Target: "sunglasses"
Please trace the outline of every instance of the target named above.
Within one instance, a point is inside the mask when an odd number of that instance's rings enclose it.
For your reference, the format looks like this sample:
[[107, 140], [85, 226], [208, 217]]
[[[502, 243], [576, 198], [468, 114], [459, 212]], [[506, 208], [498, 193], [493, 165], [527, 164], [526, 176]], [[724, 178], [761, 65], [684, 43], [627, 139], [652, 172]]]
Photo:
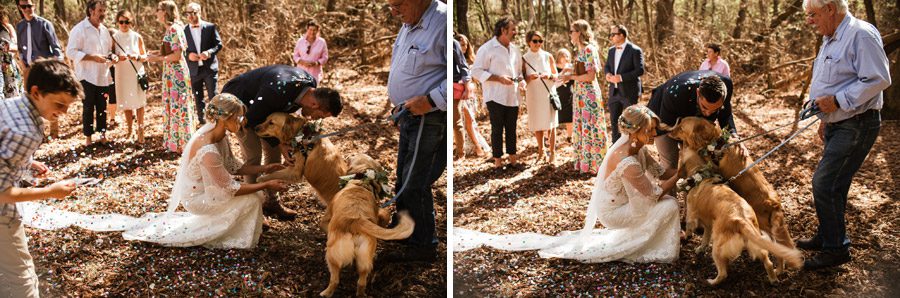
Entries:
[[128, 20], [120, 20], [119, 19], [118, 24], [126, 25], [130, 25], [132, 23]]
[[538, 39], [534, 40], [533, 40], [530, 42], [537, 44], [541, 44], [545, 41]]
[[29, 9], [33, 8], [34, 5], [30, 4], [26, 4], [22, 5], [20, 5], [18, 6], [22, 9]]

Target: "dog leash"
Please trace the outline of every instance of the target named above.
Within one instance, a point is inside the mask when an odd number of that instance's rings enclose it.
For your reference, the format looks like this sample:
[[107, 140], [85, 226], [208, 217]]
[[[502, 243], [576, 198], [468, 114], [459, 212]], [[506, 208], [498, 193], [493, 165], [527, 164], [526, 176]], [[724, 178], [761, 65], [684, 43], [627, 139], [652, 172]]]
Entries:
[[821, 120], [817, 118], [809, 123], [804, 127], [795, 132], [790, 136], [784, 140], [778, 145], [769, 151], [761, 157], [735, 175], [724, 181], [723, 183], [730, 183], [735, 179], [740, 176], [766, 158], [772, 153], [777, 150], [788, 142], [790, 141], [802, 132], [807, 129], [813, 124]]
[[[385, 208], [395, 203], [399, 197], [407, 187], [409, 183], [409, 179], [412, 173], [418, 153], [420, 143], [420, 139], [423, 131], [425, 119], [425, 115], [422, 115], [420, 121], [415, 144], [413, 153], [414, 152], [412, 161], [410, 165], [403, 181], [403, 184], [398, 192], [388, 201], [382, 204], [380, 208]], [[400, 116], [409, 111], [401, 107], [401, 110], [396, 113], [392, 115], [390, 119], [395, 122], [399, 121]]]
[[755, 135], [730, 143], [726, 144], [722, 147], [723, 149], [731, 146], [736, 145], [749, 140], [762, 136], [781, 129], [787, 127], [792, 126], [800, 122], [820, 113], [822, 113], [813, 101], [811, 106], [807, 108], [800, 112], [800, 118], [796, 121], [764, 131]]

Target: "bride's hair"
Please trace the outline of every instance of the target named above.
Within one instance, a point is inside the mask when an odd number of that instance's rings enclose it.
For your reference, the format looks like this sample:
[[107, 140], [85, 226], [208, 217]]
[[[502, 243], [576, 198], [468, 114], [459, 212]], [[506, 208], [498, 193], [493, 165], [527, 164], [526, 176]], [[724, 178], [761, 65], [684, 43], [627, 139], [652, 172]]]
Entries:
[[633, 105], [628, 107], [624, 110], [618, 121], [619, 130], [625, 133], [633, 134], [651, 124], [654, 119], [656, 120], [659, 129], [667, 131], [671, 129], [667, 125], [661, 122], [657, 115], [654, 114], [648, 107], [641, 105]]
[[222, 119], [226, 119], [238, 113], [246, 113], [246, 106], [234, 95], [227, 93], [220, 93], [212, 98], [204, 109], [204, 117], [207, 122], [215, 122]]

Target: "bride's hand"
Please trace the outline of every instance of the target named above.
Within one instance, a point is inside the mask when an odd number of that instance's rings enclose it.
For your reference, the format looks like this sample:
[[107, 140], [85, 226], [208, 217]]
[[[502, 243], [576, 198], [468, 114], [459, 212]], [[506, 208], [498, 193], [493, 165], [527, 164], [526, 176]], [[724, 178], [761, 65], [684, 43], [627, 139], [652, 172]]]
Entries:
[[287, 184], [288, 183], [283, 180], [279, 179], [275, 179], [275, 180], [266, 181], [265, 183], [268, 190], [270, 190], [278, 192], [283, 191], [287, 189]]

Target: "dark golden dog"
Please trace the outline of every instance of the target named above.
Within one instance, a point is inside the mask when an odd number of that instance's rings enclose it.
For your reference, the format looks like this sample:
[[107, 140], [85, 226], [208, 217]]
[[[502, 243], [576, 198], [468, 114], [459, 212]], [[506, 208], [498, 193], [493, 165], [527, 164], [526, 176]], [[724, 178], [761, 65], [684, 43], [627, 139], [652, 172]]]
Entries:
[[[770, 235], [780, 244], [790, 248], [795, 247], [786, 222], [780, 198], [774, 188], [766, 179], [758, 168], [754, 167], [732, 181], [731, 188], [746, 200], [753, 209], [757, 217], [761, 229]], [[668, 135], [672, 138], [683, 142], [683, 147], [696, 151], [706, 148], [720, 137], [722, 131], [714, 124], [704, 119], [696, 117], [686, 117], [679, 122]], [[747, 149], [741, 145], [737, 145], [721, 149], [720, 158], [717, 165], [720, 173], [727, 179], [737, 174], [743, 169], [750, 165], [753, 161], [747, 153]], [[778, 259], [776, 273], [780, 274], [785, 268], [784, 260]]]
[[381, 167], [377, 162], [367, 155], [359, 154], [350, 158], [350, 169], [347, 174], [361, 174], [348, 181], [345, 187], [337, 193], [332, 202], [333, 216], [328, 223], [327, 234], [326, 260], [328, 264], [330, 275], [329, 286], [319, 294], [326, 297], [331, 297], [339, 282], [341, 269], [355, 262], [357, 271], [359, 275], [358, 279], [356, 296], [364, 296], [368, 276], [372, 269], [378, 239], [387, 240], [396, 240], [408, 238], [413, 231], [414, 223], [406, 211], [401, 211], [399, 224], [391, 229], [384, 228], [390, 221], [390, 214], [388, 210], [379, 208], [376, 195], [382, 192], [382, 185], [376, 181], [365, 178], [366, 171], [382, 171]]
[[[745, 248], [751, 257], [762, 262], [768, 275], [770, 283], [778, 280], [773, 264], [768, 257], [769, 251], [795, 269], [802, 266], [802, 257], [798, 250], [781, 245], [772, 241], [760, 231], [756, 215], [750, 205], [729, 187], [715, 178], [709, 178], [700, 180], [697, 185], [689, 190], [686, 201], [686, 231], [688, 235], [699, 226], [704, 228], [703, 240], [697, 249], [698, 253], [706, 248], [712, 239], [712, 255], [717, 271], [716, 279], [706, 279], [710, 285], [717, 285], [727, 277], [727, 264], [737, 258]], [[687, 178], [703, 171], [708, 163], [696, 152], [689, 148], [682, 148], [679, 160], [679, 169]]]

